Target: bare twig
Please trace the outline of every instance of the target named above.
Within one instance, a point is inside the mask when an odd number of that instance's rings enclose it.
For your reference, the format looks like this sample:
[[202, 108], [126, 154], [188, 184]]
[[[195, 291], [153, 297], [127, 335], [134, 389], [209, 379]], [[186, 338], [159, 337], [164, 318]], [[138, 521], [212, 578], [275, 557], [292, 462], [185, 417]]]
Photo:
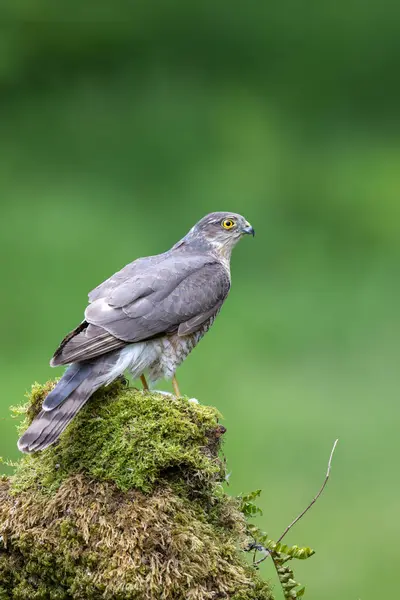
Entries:
[[265, 553], [264, 556], [256, 561], [254, 559], [253, 562], [253, 567], [256, 567], [262, 562], [270, 555], [271, 555], [271, 550], [267, 548], [263, 547], [260, 547], [259, 550]]
[[[305, 509], [288, 525], [280, 537], [278, 538], [277, 543], [281, 542], [282, 540], [293, 526], [303, 517], [318, 499], [322, 493], [328, 481], [330, 474], [333, 455], [337, 444], [339, 439], [336, 439], [334, 443], [330, 455], [326, 475], [322, 485], [315, 497], [311, 501]], [[266, 554], [262, 558], [252, 564], [255, 566], [259, 564], [265, 560], [272, 552], [265, 547]]]
[[277, 541], [278, 544], [285, 537], [288, 532], [308, 511], [318, 499], [322, 493], [328, 481], [330, 474], [332, 460], [335, 449], [339, 439], [336, 439], [333, 445], [330, 455], [328, 463], [327, 472], [323, 483], [316, 496], [312, 500], [309, 504], [286, 528], [282, 534]]

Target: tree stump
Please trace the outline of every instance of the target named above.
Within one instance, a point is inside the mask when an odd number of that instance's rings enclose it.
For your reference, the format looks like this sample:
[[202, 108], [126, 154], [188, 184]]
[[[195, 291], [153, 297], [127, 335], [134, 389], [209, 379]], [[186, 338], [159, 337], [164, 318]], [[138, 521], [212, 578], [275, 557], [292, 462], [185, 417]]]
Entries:
[[[96, 393], [63, 434], [58, 444], [42, 452], [22, 457], [13, 476], [0, 480], [0, 599], [46, 600], [99, 599], [112, 600], [268, 600], [272, 598], [269, 587], [247, 563], [241, 548], [246, 545], [246, 523], [238, 500], [224, 493], [225, 465], [219, 455], [221, 439], [225, 429], [218, 423], [219, 413], [213, 408], [195, 404], [185, 399], [137, 391], [120, 380]], [[34, 384], [28, 403], [24, 408], [26, 427], [38, 411], [45, 396], [54, 387], [55, 381], [42, 386]]]

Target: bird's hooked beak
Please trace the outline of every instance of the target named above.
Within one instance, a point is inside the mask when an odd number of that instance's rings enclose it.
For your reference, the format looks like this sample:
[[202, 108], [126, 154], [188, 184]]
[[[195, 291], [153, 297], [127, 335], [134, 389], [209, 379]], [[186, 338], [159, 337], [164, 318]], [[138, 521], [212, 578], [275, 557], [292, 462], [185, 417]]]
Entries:
[[255, 231], [253, 227], [246, 221], [246, 222], [243, 228], [242, 229], [243, 233], [246, 234], [252, 235], [254, 238], [255, 234]]

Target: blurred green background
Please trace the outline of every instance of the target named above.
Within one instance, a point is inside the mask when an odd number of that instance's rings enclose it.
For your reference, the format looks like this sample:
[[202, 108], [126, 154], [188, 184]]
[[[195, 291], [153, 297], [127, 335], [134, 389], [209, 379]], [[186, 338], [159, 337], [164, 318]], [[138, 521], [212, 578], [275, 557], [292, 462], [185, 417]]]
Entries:
[[[208, 211], [223, 210], [242, 212], [258, 231], [255, 240], [245, 239], [233, 254], [231, 295], [214, 327], [178, 372], [183, 391], [221, 409], [228, 432], [225, 448], [231, 472], [231, 494], [263, 488], [261, 525], [275, 538], [310, 500], [322, 482], [333, 440], [340, 438], [327, 491], [312, 510], [288, 536], [288, 542], [313, 546], [318, 553], [309, 561], [295, 565], [298, 580], [306, 584], [308, 600], [370, 600], [396, 596], [399, 523], [399, 345], [400, 39], [400, 4], [374, 1], [298, 2], [116, 2], [3, 2], [0, 32], [1, 332], [0, 456], [17, 458], [15, 422], [9, 417], [8, 405], [21, 403], [31, 383], [62, 374], [47, 364], [60, 339], [81, 320], [88, 291], [132, 259], [166, 250]], [[270, 564], [263, 565], [265, 577], [275, 577]]]

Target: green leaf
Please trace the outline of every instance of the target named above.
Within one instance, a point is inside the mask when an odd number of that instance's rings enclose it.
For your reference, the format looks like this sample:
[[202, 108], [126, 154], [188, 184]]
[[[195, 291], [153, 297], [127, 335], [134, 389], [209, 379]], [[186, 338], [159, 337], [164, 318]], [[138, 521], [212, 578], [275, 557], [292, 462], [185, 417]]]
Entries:
[[258, 498], [262, 490], [258, 489], [246, 495], [239, 496], [238, 498], [240, 502], [239, 509], [246, 517], [250, 517], [254, 516], [258, 514], [262, 515], [262, 511], [253, 501]]
[[305, 590], [305, 586], [302, 587], [298, 590], [297, 590], [296, 594], [297, 592], [297, 597], [299, 598], [304, 596]]

